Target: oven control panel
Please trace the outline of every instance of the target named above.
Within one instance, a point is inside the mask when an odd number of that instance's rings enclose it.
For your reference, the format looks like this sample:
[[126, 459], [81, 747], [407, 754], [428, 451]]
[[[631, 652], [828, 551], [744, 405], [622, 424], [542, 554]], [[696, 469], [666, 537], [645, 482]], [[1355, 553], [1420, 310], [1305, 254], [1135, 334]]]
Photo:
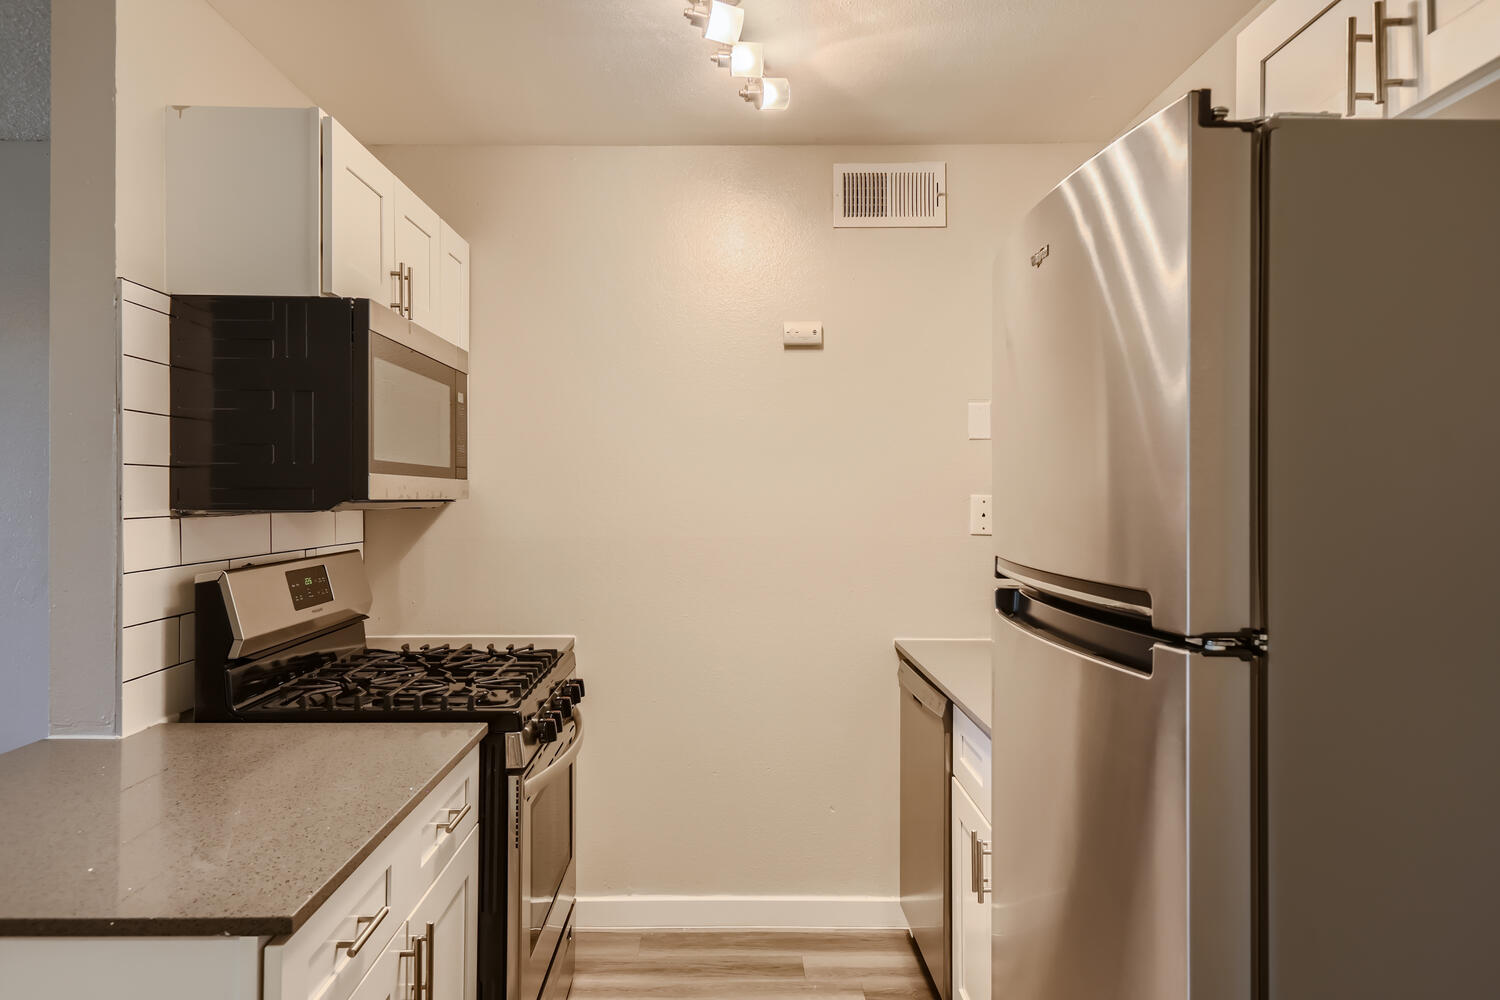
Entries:
[[289, 588], [293, 609], [300, 611], [330, 602], [334, 598], [326, 564], [316, 564], [289, 571], [285, 574]]

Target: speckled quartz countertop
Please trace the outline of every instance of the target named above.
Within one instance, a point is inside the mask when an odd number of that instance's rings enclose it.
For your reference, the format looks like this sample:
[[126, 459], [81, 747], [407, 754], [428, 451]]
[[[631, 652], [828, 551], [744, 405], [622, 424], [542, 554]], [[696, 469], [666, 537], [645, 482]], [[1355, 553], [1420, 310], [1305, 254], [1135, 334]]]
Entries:
[[166, 724], [121, 740], [45, 740], [0, 755], [0, 936], [79, 935], [274, 935], [294, 932], [483, 736], [484, 724], [367, 723], [308, 724]]
[[895, 639], [895, 647], [899, 654], [933, 683], [962, 711], [989, 735], [992, 711], [991, 694], [991, 640], [987, 638], [965, 639], [909, 639]]

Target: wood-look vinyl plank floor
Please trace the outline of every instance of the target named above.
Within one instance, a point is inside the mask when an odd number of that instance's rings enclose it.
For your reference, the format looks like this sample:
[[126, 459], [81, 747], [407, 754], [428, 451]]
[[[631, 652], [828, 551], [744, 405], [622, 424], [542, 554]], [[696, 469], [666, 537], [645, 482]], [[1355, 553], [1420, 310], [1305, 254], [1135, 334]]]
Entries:
[[686, 931], [579, 932], [577, 943], [577, 967], [571, 994], [572, 1000], [738, 1000], [936, 1000], [905, 931]]

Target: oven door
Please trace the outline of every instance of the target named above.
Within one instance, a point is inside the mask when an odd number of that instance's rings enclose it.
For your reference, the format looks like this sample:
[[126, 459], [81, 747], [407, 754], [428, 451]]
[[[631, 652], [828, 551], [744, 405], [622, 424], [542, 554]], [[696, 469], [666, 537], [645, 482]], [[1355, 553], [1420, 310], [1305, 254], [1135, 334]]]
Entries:
[[521, 1000], [534, 1000], [538, 997], [572, 911], [576, 895], [575, 839], [576, 787], [576, 759], [584, 741], [582, 714], [574, 707], [572, 721], [565, 725], [551, 755], [542, 754], [520, 781], [519, 919], [515, 931], [519, 940]]
[[369, 336], [368, 500], [458, 500], [467, 497], [467, 353], [410, 323], [380, 324], [373, 322]]

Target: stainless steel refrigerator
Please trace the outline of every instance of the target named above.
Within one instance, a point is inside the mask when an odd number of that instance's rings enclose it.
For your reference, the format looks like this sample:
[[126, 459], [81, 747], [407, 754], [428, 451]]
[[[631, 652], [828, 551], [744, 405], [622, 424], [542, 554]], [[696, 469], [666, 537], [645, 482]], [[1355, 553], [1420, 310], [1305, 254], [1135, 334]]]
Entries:
[[1026, 217], [996, 265], [993, 432], [995, 550], [992, 996], [1006, 1000], [1316, 1000], [1496, 996], [1492, 953], [1500, 886], [1500, 648], [1492, 634], [1500, 601], [1500, 122], [1380, 121], [1292, 118], [1249, 124], [1218, 120], [1199, 91], [1147, 120], [1072, 173]]

